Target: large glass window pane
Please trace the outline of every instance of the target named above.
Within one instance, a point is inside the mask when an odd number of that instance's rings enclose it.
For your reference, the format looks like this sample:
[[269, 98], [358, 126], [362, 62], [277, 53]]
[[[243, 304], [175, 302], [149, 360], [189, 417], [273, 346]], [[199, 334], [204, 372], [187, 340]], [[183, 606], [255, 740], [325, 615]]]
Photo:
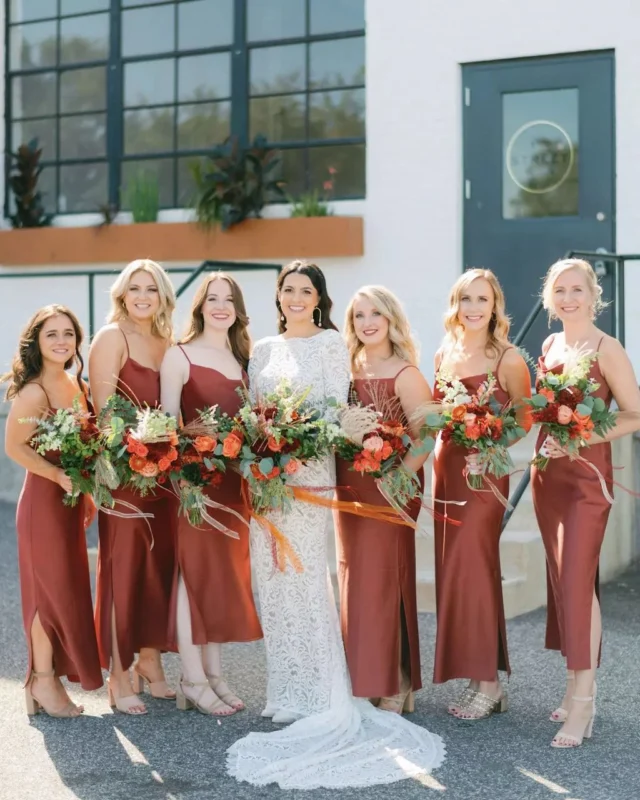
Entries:
[[93, 164], [63, 165], [60, 168], [60, 184], [58, 206], [59, 212], [84, 212], [95, 211], [108, 200], [107, 185], [107, 165], [103, 162]]
[[94, 68], [69, 70], [61, 73], [60, 78], [60, 113], [67, 113], [102, 110], [106, 108], [106, 67], [96, 67]]
[[96, 114], [94, 115], [82, 115], [60, 118], [60, 158], [65, 159], [96, 158], [106, 156], [106, 114]]
[[270, 142], [280, 142], [300, 140], [306, 139], [305, 120], [305, 94], [250, 99], [250, 137], [254, 138], [258, 134], [264, 134]]
[[247, 36], [249, 41], [264, 41], [305, 36], [305, 0], [253, 0], [247, 0]]
[[54, 66], [57, 62], [57, 36], [56, 21], [46, 22], [15, 26], [10, 28], [9, 44], [10, 48], [10, 69], [15, 70]]
[[342, 32], [362, 29], [365, 25], [364, 0], [310, 0], [310, 31], [312, 35]]
[[[333, 196], [338, 197], [364, 197], [366, 193], [365, 180], [365, 145], [342, 145], [312, 148], [309, 153], [310, 171], [310, 188], [322, 190], [325, 181], [331, 179], [334, 184]], [[335, 170], [335, 174], [329, 173], [330, 169]]]
[[256, 48], [250, 52], [250, 90], [252, 94], [269, 94], [305, 90], [305, 44], [278, 47]]
[[175, 111], [174, 107], [164, 107], [151, 109], [125, 112], [124, 119], [124, 150], [127, 155], [150, 153], [174, 150], [174, 123]]
[[38, 182], [37, 189], [41, 194], [44, 207], [47, 212], [54, 213], [57, 209], [56, 167], [50, 166], [43, 169], [38, 178]]
[[231, 58], [229, 53], [220, 53], [180, 58], [178, 62], [178, 97], [179, 101], [214, 99], [230, 97], [231, 93]]
[[138, 56], [175, 51], [175, 10], [174, 5], [149, 8], [133, 9], [122, 12], [122, 57]]
[[192, 156], [178, 158], [178, 172], [177, 179], [178, 183], [177, 190], [177, 203], [178, 207], [189, 207], [193, 205], [193, 201], [196, 193], [196, 184], [192, 174], [192, 168], [195, 163], [203, 164], [205, 160], [202, 157]]
[[56, 156], [56, 119], [48, 119], [15, 122], [12, 127], [12, 139], [11, 146], [12, 152], [15, 152], [21, 144], [27, 143], [36, 137], [42, 150], [42, 160], [55, 160]]
[[306, 168], [306, 151], [303, 149], [284, 149], [282, 152], [282, 179], [285, 183], [285, 190], [288, 195], [297, 198], [300, 194], [306, 190], [307, 181]]
[[108, 57], [109, 37], [109, 14], [96, 14], [87, 16], [62, 19], [60, 23], [60, 63], [76, 63], [104, 59]]
[[190, 2], [183, 2], [178, 4], [178, 28], [179, 34], [178, 49], [182, 51], [186, 50], [207, 49], [231, 44], [233, 40], [233, 0], [197, 0]]
[[313, 88], [337, 88], [350, 85], [362, 85], [365, 81], [365, 60], [364, 37], [359, 37], [313, 43], [310, 46], [310, 68], [309, 85]]
[[[86, 13], [93, 11], [97, 11], [108, 10], [110, 5], [110, 0], [61, 0], [61, 8], [60, 12], [62, 16]], [[28, 3], [30, 0], [26, 0]]]
[[174, 207], [175, 203], [174, 196], [174, 159], [146, 159], [148, 160], [128, 161], [122, 161], [122, 180], [121, 207], [125, 210], [131, 210], [130, 195], [132, 184], [137, 178], [154, 178], [158, 185], [160, 206], [164, 208]]
[[41, 74], [20, 76], [13, 78], [11, 82], [12, 94], [12, 115], [15, 120], [23, 117], [44, 116], [56, 113], [56, 83], [57, 77], [56, 73], [39, 73]]
[[316, 92], [309, 95], [310, 106], [310, 129], [309, 134], [311, 139], [321, 139], [355, 137], [365, 137], [365, 89], [350, 89], [341, 91], [325, 92]]
[[579, 90], [575, 88], [503, 94], [503, 215], [504, 219], [556, 216], [574, 216], [579, 214]]
[[11, 0], [10, 13], [10, 22], [15, 23], [54, 17], [57, 15], [57, 0]]
[[150, 61], [129, 63], [124, 65], [124, 101], [125, 107], [135, 106], [156, 105], [173, 102], [175, 98], [175, 59], [163, 59]]
[[178, 150], [184, 150], [209, 149], [225, 140], [230, 135], [230, 102], [219, 102], [217, 103], [203, 103], [194, 105], [180, 106], [178, 114]]

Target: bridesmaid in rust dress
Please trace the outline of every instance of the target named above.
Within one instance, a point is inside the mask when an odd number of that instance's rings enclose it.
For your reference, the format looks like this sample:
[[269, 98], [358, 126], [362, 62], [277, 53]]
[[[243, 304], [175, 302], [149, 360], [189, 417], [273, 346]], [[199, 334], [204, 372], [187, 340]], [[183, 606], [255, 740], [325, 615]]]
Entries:
[[[83, 335], [77, 319], [65, 306], [49, 305], [36, 312], [23, 331], [11, 371], [1, 379], [9, 384], [6, 396], [12, 403], [6, 426], [6, 454], [27, 471], [18, 504], [16, 521], [23, 618], [28, 647], [28, 674], [25, 692], [28, 714], [36, 714], [41, 707], [50, 716], [72, 718], [80, 715], [83, 709], [72, 702], [60, 680], [63, 675], [90, 691], [103, 685], [93, 620], [91, 591], [85, 529], [93, 519], [95, 508], [91, 497], [82, 497], [74, 508], [63, 504], [64, 494], [71, 491], [71, 481], [60, 468], [54, 452], [41, 456], [29, 445], [37, 426], [33, 422], [21, 423], [22, 419], [43, 418], [61, 408], [71, 408], [77, 399], [87, 409], [86, 391], [81, 378], [83, 363], [80, 351]], [[78, 369], [74, 378], [65, 371], [75, 365]]]
[[[458, 700], [449, 706], [449, 712], [462, 719], [477, 720], [507, 709], [507, 697], [500, 683], [498, 670], [510, 672], [502, 591], [499, 544], [504, 508], [494, 496], [469, 489], [462, 471], [476, 468], [475, 457], [452, 442], [444, 442], [439, 438], [435, 449], [433, 491], [434, 501], [467, 501], [463, 507], [452, 506], [449, 514], [461, 522], [460, 527], [436, 520], [434, 527], [437, 624], [434, 684], [462, 678], [469, 679], [469, 684]], [[435, 399], [443, 399], [440, 383], [448, 378], [460, 381], [471, 395], [492, 373], [498, 384], [494, 398], [501, 404], [511, 401], [518, 410], [520, 425], [528, 431], [531, 422], [522, 398], [530, 396], [530, 377], [525, 361], [508, 342], [509, 326], [502, 289], [491, 270], [470, 269], [461, 276], [452, 288], [445, 320], [446, 338], [435, 359], [436, 375]], [[509, 478], [493, 481], [504, 497], [508, 496]]]
[[[553, 747], [571, 748], [581, 745], [584, 737], [590, 737], [595, 716], [595, 674], [599, 661], [602, 629], [599, 599], [598, 565], [600, 552], [611, 506], [604, 494], [597, 474], [579, 463], [567, 459], [558, 445], [541, 430], [536, 449], [552, 458], [545, 470], [532, 469], [532, 488], [535, 509], [546, 551], [548, 590], [546, 648], [560, 651], [566, 660], [567, 686], [561, 706], [552, 713], [551, 720], [565, 723], [552, 742]], [[610, 440], [640, 429], [640, 392], [633, 369], [622, 345], [595, 327], [594, 320], [603, 305], [596, 275], [589, 262], [570, 258], [552, 265], [545, 279], [543, 290], [544, 305], [551, 319], [560, 319], [563, 331], [545, 340], [539, 364], [540, 373], [562, 371], [571, 349], [596, 354], [589, 376], [600, 385], [594, 395], [603, 399], [609, 405], [614, 399], [620, 410], [616, 427], [603, 438], [594, 435], [580, 454], [598, 469], [612, 493], [613, 482]]]
[[[175, 560], [174, 536], [172, 521], [176, 506], [169, 492], [142, 497], [127, 489], [116, 491], [114, 496], [154, 515], [150, 521], [154, 543], [152, 548], [146, 520], [133, 518], [128, 519], [102, 513], [99, 517], [99, 547], [95, 619], [102, 666], [111, 670], [108, 686], [111, 705], [124, 714], [146, 714], [146, 707], [137, 694], [146, 680], [154, 697], [173, 700], [176, 695], [166, 685], [160, 654], [166, 648], [170, 593]], [[172, 338], [171, 316], [175, 305], [175, 294], [169, 278], [159, 265], [149, 259], [129, 263], [111, 287], [112, 309], [106, 326], [98, 332], [91, 347], [89, 361], [90, 384], [96, 413], [100, 412], [109, 396], [116, 391], [142, 405], [157, 406], [160, 401], [160, 365]], [[140, 654], [133, 668], [133, 687], [129, 671], [136, 652]]]
[[[407, 526], [375, 521], [340, 512], [338, 516], [337, 551], [341, 624], [353, 694], [358, 697], [381, 698], [378, 707], [392, 712], [413, 711], [413, 692], [421, 689], [420, 659], [416, 591], [415, 530]], [[365, 405], [373, 405], [387, 419], [410, 420], [417, 408], [432, 399], [430, 387], [417, 367], [418, 357], [408, 321], [399, 301], [387, 288], [367, 285], [359, 290], [350, 302], [346, 315], [345, 332], [352, 363], [354, 399]], [[337, 459], [337, 493], [340, 500], [386, 505], [372, 478], [351, 470], [347, 463]], [[423, 489], [424, 481], [422, 466], [427, 457], [408, 452], [403, 461], [403, 468], [410, 470]], [[416, 500], [408, 512], [415, 521], [421, 507]]]
[[[240, 475], [231, 471], [224, 474], [221, 485], [208, 491], [211, 498], [243, 515], [248, 524], [221, 510], [208, 510], [213, 517], [238, 534], [239, 539], [232, 538], [204, 523], [196, 529], [183, 514], [178, 519], [177, 559], [170, 616], [170, 642], [177, 642], [182, 662], [182, 674], [178, 696], [178, 707], [184, 710], [195, 706], [202, 713], [217, 716], [227, 716], [243, 709], [245, 704], [230, 690], [222, 675], [221, 642], [251, 642], [263, 636], [253, 600], [249, 551], [248, 511], [242, 499]], [[167, 352], [162, 365], [162, 407], [169, 413], [182, 416], [183, 424], [191, 422], [207, 407], [217, 405], [221, 411], [233, 416], [238, 410], [242, 401], [238, 391], [246, 380], [245, 370], [249, 361], [250, 342], [247, 330], [248, 319], [240, 286], [225, 272], [206, 276], [194, 298], [189, 329], [181, 344]]]

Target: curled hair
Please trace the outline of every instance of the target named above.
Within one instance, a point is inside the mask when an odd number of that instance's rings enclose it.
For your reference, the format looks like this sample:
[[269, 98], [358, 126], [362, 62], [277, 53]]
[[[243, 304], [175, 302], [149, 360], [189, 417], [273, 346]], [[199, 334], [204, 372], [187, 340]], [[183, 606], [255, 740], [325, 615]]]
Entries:
[[361, 361], [365, 345], [361, 342], [356, 333], [354, 321], [355, 304], [359, 298], [366, 298], [385, 318], [389, 324], [388, 337], [394, 353], [399, 358], [417, 367], [419, 358], [418, 349], [411, 332], [409, 321], [397, 296], [384, 286], [370, 285], [359, 289], [349, 303], [345, 317], [344, 333], [351, 360], [352, 370], [357, 371]]
[[43, 360], [39, 342], [39, 336], [44, 325], [51, 318], [64, 315], [70, 320], [76, 336], [76, 352], [64, 365], [65, 370], [71, 369], [75, 362], [78, 384], [83, 387], [82, 375], [84, 364], [80, 350], [83, 342], [83, 330], [75, 314], [66, 306], [58, 304], [52, 304], [39, 309], [30, 319], [21, 333], [17, 352], [13, 359], [10, 371], [0, 377], [0, 382], [9, 384], [5, 396], [5, 400], [11, 400], [29, 383], [39, 377], [43, 368]]
[[496, 276], [491, 270], [476, 268], [467, 270], [460, 276], [451, 289], [449, 297], [449, 307], [444, 317], [445, 336], [443, 342], [442, 349], [443, 353], [449, 352], [456, 347], [462, 335], [464, 328], [459, 319], [461, 296], [476, 279], [483, 278], [488, 282], [493, 292], [494, 300], [494, 306], [488, 328], [488, 340], [486, 346], [486, 353], [488, 357], [498, 357], [509, 343], [508, 338], [510, 326], [510, 320], [506, 313], [504, 293]]
[[276, 306], [278, 313], [278, 332], [283, 334], [286, 330], [286, 323], [279, 298], [286, 278], [293, 273], [297, 273], [307, 276], [318, 293], [317, 314], [314, 308], [314, 322], [319, 328], [327, 330], [338, 330], [329, 315], [334, 304], [328, 294], [325, 277], [322, 271], [317, 265], [305, 260], [296, 260], [284, 266], [278, 277], [276, 293]]
[[124, 301], [125, 296], [134, 274], [140, 271], [148, 273], [153, 279], [157, 287], [160, 301], [160, 307], [153, 320], [151, 333], [164, 339], [172, 340], [173, 336], [172, 316], [176, 303], [176, 297], [174, 288], [165, 270], [157, 263], [149, 259], [138, 259], [129, 263], [121, 272], [110, 288], [111, 308], [107, 319], [108, 323], [115, 323], [126, 320], [128, 316]]
[[571, 269], [576, 269], [582, 273], [592, 297], [591, 318], [595, 319], [608, 304], [602, 300], [603, 288], [599, 285], [596, 273], [590, 263], [582, 259], [570, 258], [557, 261], [550, 267], [544, 279], [541, 295], [544, 307], [548, 314], [549, 322], [558, 318], [553, 309], [553, 292], [555, 284], [562, 273]]
[[208, 294], [209, 286], [212, 281], [219, 279], [226, 281], [230, 288], [236, 318], [228, 331], [228, 339], [231, 350], [235, 358], [245, 370], [248, 366], [251, 347], [251, 342], [248, 330], [249, 318], [247, 314], [243, 295], [240, 287], [236, 280], [230, 275], [222, 271], [214, 273], [209, 273], [202, 282], [197, 290], [192, 303], [191, 314], [187, 330], [181, 341], [182, 345], [188, 343], [199, 337], [204, 332], [204, 318], [202, 309]]

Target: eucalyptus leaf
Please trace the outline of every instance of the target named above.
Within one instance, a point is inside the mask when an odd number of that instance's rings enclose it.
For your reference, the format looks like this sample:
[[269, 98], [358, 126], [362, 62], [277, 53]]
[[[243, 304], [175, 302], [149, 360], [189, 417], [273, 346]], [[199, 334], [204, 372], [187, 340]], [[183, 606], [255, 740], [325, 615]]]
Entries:
[[580, 415], [585, 416], [590, 416], [592, 411], [590, 407], [583, 403], [581, 403], [577, 405], [576, 410]]
[[533, 406], [537, 408], [545, 408], [548, 404], [548, 400], [544, 395], [540, 394], [533, 394], [531, 400]]
[[266, 476], [273, 470], [274, 466], [274, 462], [271, 457], [262, 458], [259, 462], [259, 468], [261, 473]]

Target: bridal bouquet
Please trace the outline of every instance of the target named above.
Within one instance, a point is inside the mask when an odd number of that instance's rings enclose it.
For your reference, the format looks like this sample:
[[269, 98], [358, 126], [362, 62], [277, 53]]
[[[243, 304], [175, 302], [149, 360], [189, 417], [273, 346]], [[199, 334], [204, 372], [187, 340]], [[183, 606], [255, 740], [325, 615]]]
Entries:
[[[552, 371], [539, 372], [536, 392], [527, 402], [532, 408], [533, 424], [540, 424], [548, 437], [552, 437], [570, 455], [575, 457], [581, 447], [587, 446], [592, 434], [603, 435], [615, 426], [617, 415], [608, 409], [604, 400], [592, 395], [599, 387], [598, 383], [589, 377], [592, 363], [597, 359], [597, 353], [585, 353], [579, 350], [570, 349], [560, 374]], [[543, 471], [549, 463], [544, 444], [531, 463]]]
[[36, 431], [31, 440], [31, 445], [37, 453], [44, 456], [50, 452], [57, 453], [60, 467], [71, 480], [72, 490], [70, 494], [66, 493], [63, 499], [64, 505], [75, 506], [81, 495], [95, 493], [100, 476], [104, 482], [108, 473], [106, 465], [102, 464], [102, 475], [100, 475], [100, 462], [103, 446], [99, 432], [90, 413], [82, 407], [77, 399], [71, 409], [58, 409], [54, 414], [42, 419], [33, 418], [21, 419], [22, 423], [36, 423]]
[[[423, 432], [428, 436], [439, 432], [443, 441], [451, 441], [477, 456], [474, 464], [469, 464], [466, 470], [467, 481], [470, 488], [478, 490], [484, 488], [486, 473], [498, 478], [509, 475], [514, 467], [508, 448], [509, 444], [526, 435], [526, 431], [519, 426], [514, 407], [499, 405], [494, 396], [498, 383], [492, 373], [472, 396], [460, 380], [441, 371], [436, 380], [437, 385], [443, 395], [443, 399], [438, 410], [434, 404], [426, 415]], [[489, 482], [489, 489], [495, 493], [495, 487]]]
[[174, 462], [178, 459], [178, 440], [176, 419], [158, 409], [140, 408], [124, 397], [115, 394], [109, 397], [101, 414], [98, 423], [106, 448], [109, 460], [118, 478], [118, 485], [135, 489], [142, 497], [154, 491], [158, 485], [165, 484], [172, 474]]
[[228, 435], [236, 438], [241, 472], [248, 482], [254, 510], [259, 513], [289, 508], [293, 493], [288, 485], [289, 478], [297, 473], [302, 465], [329, 452], [337, 426], [325, 422], [316, 411], [304, 404], [309, 390], [295, 391], [285, 379], [273, 391], [262, 396], [257, 404], [252, 405], [245, 396], [245, 401], [236, 418], [237, 427]]

